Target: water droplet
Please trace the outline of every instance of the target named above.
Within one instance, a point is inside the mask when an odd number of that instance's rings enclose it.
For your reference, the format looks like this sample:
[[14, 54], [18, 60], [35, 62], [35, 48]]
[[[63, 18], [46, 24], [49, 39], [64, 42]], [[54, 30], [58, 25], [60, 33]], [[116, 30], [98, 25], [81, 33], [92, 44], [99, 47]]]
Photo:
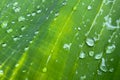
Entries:
[[62, 4], [64, 7], [67, 3], [68, 2], [63, 2]]
[[106, 50], [107, 55], [108, 54], [112, 53], [115, 49], [116, 48], [115, 44], [111, 44], [113, 45], [108, 46]]
[[6, 28], [8, 24], [8, 21], [4, 21], [1, 25], [2, 28]]
[[37, 32], [33, 33], [37, 35], [39, 32], [40, 31], [35, 31]]
[[27, 71], [25, 70], [21, 71], [24, 73]]
[[105, 63], [105, 59], [103, 57], [100, 65], [100, 69], [104, 72], [107, 72], [107, 68]]
[[15, 67], [18, 67], [19, 65], [20, 64], [16, 64]]
[[35, 13], [30, 14], [33, 16], [34, 16], [37, 14]]
[[29, 41], [30, 44], [34, 43], [32, 42], [34, 41]]
[[13, 6], [17, 6], [18, 4], [18, 2], [14, 2]]
[[86, 44], [91, 47], [94, 46], [94, 40], [90, 38], [87, 38], [86, 40]]
[[47, 72], [47, 68], [45, 66], [42, 70], [44, 73]]
[[40, 5], [38, 5], [37, 8], [38, 10], [40, 7]]
[[104, 17], [105, 21], [106, 22], [102, 25], [107, 26], [105, 27], [109, 30], [114, 30], [119, 28], [119, 25], [116, 26], [112, 25], [112, 19], [113, 18], [109, 17], [109, 15], [108, 15]]
[[86, 55], [85, 54], [83, 51], [81, 51], [79, 57], [80, 58], [82, 59], [85, 58]]
[[27, 14], [28, 17], [32, 15], [31, 14]]
[[68, 43], [70, 44], [64, 44], [63, 48], [67, 50], [70, 50], [72, 43]]
[[79, 26], [78, 28], [79, 32], [81, 29]]
[[94, 56], [94, 51], [89, 51], [89, 56], [92, 56], [90, 57]]
[[55, 13], [55, 17], [59, 16], [59, 13]]
[[18, 41], [20, 39], [18, 37], [14, 37], [13, 40], [14, 41]]
[[0, 77], [4, 75], [3, 69], [2, 71], [0, 68]]
[[24, 31], [26, 28], [24, 25], [21, 29], [21, 31]]
[[25, 17], [21, 16], [18, 18], [18, 20], [19, 22], [24, 21], [25, 21]]
[[102, 52], [97, 54], [96, 54], [94, 58], [97, 59], [101, 59], [103, 54]]
[[15, 13], [20, 12], [21, 8], [19, 7], [13, 7], [13, 9]]
[[43, 4], [45, 1], [46, 0], [42, 0]]
[[111, 58], [110, 60], [111, 62], [114, 61], [114, 58]]
[[77, 74], [78, 74], [78, 71], [74, 72]]
[[86, 79], [86, 75], [84, 75], [80, 77], [80, 80], [85, 80]]
[[110, 68], [109, 71], [110, 72], [114, 72], [114, 68]]
[[77, 9], [76, 5], [74, 8], [73, 6], [73, 10], [76, 11]]
[[100, 75], [102, 75], [102, 72], [99, 70], [97, 70], [97, 74]]
[[89, 10], [93, 9], [92, 8], [90, 5], [86, 8]]
[[3, 42], [2, 47], [6, 47], [7, 45], [8, 44], [4, 43]]
[[28, 47], [27, 47], [23, 50], [26, 51], [30, 48]]
[[10, 33], [14, 30], [10, 28], [10, 29], [7, 30], [7, 33]]
[[41, 13], [43, 11], [41, 10], [37, 10], [37, 13]]

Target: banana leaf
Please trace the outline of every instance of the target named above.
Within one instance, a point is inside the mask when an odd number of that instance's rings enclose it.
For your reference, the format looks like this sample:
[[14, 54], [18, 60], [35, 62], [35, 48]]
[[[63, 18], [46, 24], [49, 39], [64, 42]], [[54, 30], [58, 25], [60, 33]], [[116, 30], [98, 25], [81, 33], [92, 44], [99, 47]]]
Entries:
[[120, 22], [120, 0], [1, 0], [0, 3], [0, 80], [120, 80]]

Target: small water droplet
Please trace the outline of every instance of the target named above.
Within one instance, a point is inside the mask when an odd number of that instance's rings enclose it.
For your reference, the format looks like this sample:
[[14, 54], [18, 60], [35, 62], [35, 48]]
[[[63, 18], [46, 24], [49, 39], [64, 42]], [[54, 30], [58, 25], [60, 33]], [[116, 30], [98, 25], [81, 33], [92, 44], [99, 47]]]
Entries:
[[6, 28], [8, 24], [8, 21], [4, 21], [1, 25], [2, 28]]
[[81, 51], [79, 57], [80, 58], [82, 59], [85, 58], [86, 55], [85, 54], [83, 51]]
[[102, 52], [97, 54], [96, 54], [94, 58], [97, 59], [101, 59], [103, 54]]
[[37, 14], [35, 13], [30, 14], [33, 16], [34, 16]]
[[112, 53], [115, 49], [116, 48], [115, 44], [111, 44], [113, 45], [108, 46], [106, 50], [106, 54], [108, 54]]
[[80, 29], [82, 28], [78, 27], [78, 31], [82, 30]]
[[33, 33], [37, 35], [39, 32], [40, 31], [35, 31], [37, 32]]
[[62, 4], [64, 7], [67, 3], [68, 2], [63, 2]]
[[111, 58], [110, 60], [111, 62], [114, 61], [114, 58]]
[[21, 16], [18, 18], [18, 20], [19, 22], [24, 21], [25, 21], [25, 17]]
[[74, 8], [73, 6], [73, 10], [76, 11], [77, 9], [76, 5]]
[[110, 72], [114, 72], [114, 68], [110, 68], [109, 71]]
[[13, 21], [10, 23], [15, 24], [15, 22]]
[[68, 43], [70, 44], [64, 44], [63, 48], [67, 50], [70, 50], [72, 43]]
[[87, 38], [86, 40], [86, 44], [91, 47], [94, 46], [94, 40], [90, 38]]
[[27, 47], [23, 50], [26, 51], [30, 48], [28, 47]]
[[24, 31], [26, 28], [24, 25], [21, 29], [21, 31]]
[[34, 43], [32, 42], [34, 41], [29, 41], [30, 44]]
[[20, 64], [16, 64], [15, 67], [18, 67], [19, 65]]
[[55, 17], [59, 16], [59, 13], [55, 13]]
[[14, 2], [13, 5], [13, 6], [17, 6], [18, 4], [18, 2]]
[[19, 7], [13, 7], [13, 9], [15, 13], [20, 12], [21, 8]]
[[99, 70], [97, 70], [97, 74], [100, 75], [102, 75], [102, 72]]
[[14, 41], [18, 41], [20, 39], [18, 37], [14, 37], [13, 40]]
[[90, 5], [86, 8], [89, 10], [93, 9], [92, 8]]
[[0, 77], [4, 75], [3, 69], [2, 71], [0, 68]]
[[24, 73], [27, 71], [25, 70], [21, 71]]
[[43, 4], [45, 1], [46, 0], [42, 0]]
[[90, 57], [94, 56], [94, 51], [89, 51], [89, 56], [92, 56]]
[[80, 80], [85, 80], [86, 79], [86, 75], [84, 75], [80, 77]]
[[44, 73], [47, 72], [47, 68], [45, 66], [42, 70]]
[[41, 10], [37, 10], [37, 13], [41, 13], [43, 11]]
[[103, 57], [100, 65], [100, 69], [104, 72], [107, 72], [107, 68], [105, 63], [105, 59]]
[[10, 33], [14, 30], [10, 28], [10, 29], [7, 30], [7, 33]]
[[4, 43], [3, 42], [2, 47], [6, 47], [7, 45], [8, 44]]
[[31, 14], [27, 14], [28, 17], [32, 15]]

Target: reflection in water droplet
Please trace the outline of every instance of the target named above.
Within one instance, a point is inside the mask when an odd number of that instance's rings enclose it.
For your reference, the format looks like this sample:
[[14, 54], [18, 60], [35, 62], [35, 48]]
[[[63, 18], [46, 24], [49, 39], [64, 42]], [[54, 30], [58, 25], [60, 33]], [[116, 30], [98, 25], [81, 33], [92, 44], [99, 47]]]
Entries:
[[47, 68], [45, 66], [42, 71], [45, 73], [46, 71], [47, 73]]
[[92, 47], [93, 45], [94, 47], [94, 40], [90, 38], [88, 38], [87, 37], [86, 42], [87, 45]]
[[115, 49], [116, 48], [115, 44], [111, 44], [113, 45], [108, 46], [106, 50], [107, 55], [108, 54], [112, 53]]
[[79, 57], [80, 58], [82, 59], [85, 58], [86, 55], [85, 54], [83, 51], [81, 51]]

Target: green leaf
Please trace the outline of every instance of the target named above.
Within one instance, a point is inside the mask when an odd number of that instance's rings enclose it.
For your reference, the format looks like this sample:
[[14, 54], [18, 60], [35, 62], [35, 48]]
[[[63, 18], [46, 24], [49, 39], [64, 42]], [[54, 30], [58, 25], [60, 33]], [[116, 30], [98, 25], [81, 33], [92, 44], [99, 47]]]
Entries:
[[119, 74], [120, 72], [120, 56], [119, 52], [120, 46], [120, 6], [120, 0], [1, 0], [0, 11], [0, 80], [120, 80]]

